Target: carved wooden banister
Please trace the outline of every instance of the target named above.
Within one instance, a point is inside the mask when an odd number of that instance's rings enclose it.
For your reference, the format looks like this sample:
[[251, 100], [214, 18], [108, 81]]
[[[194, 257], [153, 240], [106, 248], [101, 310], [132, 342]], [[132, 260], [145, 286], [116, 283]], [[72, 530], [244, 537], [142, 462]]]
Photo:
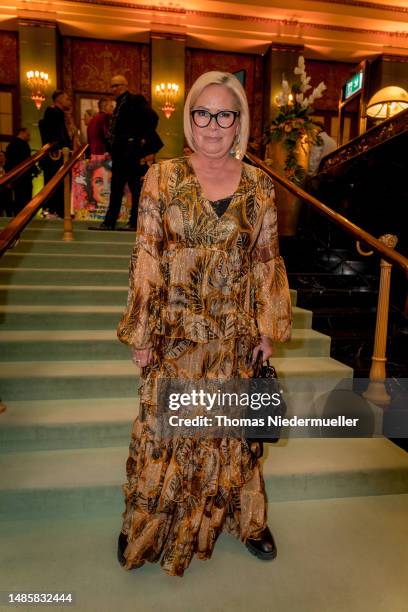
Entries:
[[319, 177], [332, 174], [337, 172], [346, 165], [353, 162], [361, 156], [375, 151], [385, 143], [400, 137], [405, 134], [405, 138], [407, 138], [408, 128], [408, 108], [372, 127], [362, 134], [351, 140], [323, 158], [320, 165], [319, 172]]

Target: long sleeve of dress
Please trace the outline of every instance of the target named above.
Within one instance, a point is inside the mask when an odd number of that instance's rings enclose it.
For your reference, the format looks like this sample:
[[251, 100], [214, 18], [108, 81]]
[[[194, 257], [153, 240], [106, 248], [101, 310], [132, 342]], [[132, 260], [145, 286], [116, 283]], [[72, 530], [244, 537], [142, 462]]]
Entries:
[[127, 307], [117, 328], [117, 334], [120, 341], [139, 349], [146, 348], [152, 345], [152, 334], [149, 320], [156, 306], [159, 302], [159, 297], [163, 282], [160, 267], [160, 258], [163, 235], [163, 228], [159, 197], [158, 178], [158, 165], [151, 167], [146, 175], [139, 203], [138, 218], [138, 226], [136, 236], [136, 241], [131, 258], [129, 276], [129, 287]]
[[290, 294], [284, 262], [279, 253], [279, 248], [277, 228], [277, 213], [274, 201], [274, 191], [272, 183], [268, 179], [268, 185], [263, 191], [265, 210], [260, 231], [255, 244], [252, 255], [255, 290], [256, 317], [259, 333], [279, 342], [284, 342], [290, 339], [291, 333], [291, 322], [292, 318]]

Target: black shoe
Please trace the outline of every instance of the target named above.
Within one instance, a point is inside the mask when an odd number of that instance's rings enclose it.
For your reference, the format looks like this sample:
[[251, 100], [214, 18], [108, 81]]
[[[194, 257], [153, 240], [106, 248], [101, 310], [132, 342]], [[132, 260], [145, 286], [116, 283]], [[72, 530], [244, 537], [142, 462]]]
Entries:
[[125, 566], [126, 560], [124, 556], [124, 552], [128, 544], [127, 535], [122, 532], [121, 532], [118, 539], [117, 557], [118, 561], [121, 566]]
[[136, 225], [133, 225], [129, 223], [127, 225], [119, 228], [120, 231], [129, 231], [135, 232], [136, 230]]
[[272, 560], [276, 558], [277, 554], [277, 548], [273, 536], [268, 527], [266, 527], [260, 535], [260, 539], [248, 539], [246, 542], [246, 546], [249, 551], [258, 558], [262, 560]]
[[115, 226], [106, 224], [104, 222], [99, 225], [95, 226], [88, 226], [88, 230], [99, 231], [113, 231], [115, 230]]

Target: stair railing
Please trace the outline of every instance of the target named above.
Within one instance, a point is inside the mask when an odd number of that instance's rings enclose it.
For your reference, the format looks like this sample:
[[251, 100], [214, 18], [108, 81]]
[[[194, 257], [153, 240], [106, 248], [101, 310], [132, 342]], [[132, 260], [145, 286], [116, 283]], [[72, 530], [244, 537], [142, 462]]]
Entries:
[[[376, 238], [299, 187], [278, 174], [253, 154], [247, 153], [247, 158], [255, 165], [259, 167], [274, 180], [286, 189], [310, 205], [354, 237], [357, 242], [357, 249], [360, 254], [366, 256], [374, 254], [381, 255], [381, 270], [377, 312], [374, 348], [369, 378], [370, 382], [364, 394], [366, 398], [374, 403], [384, 406], [389, 405], [390, 397], [385, 387], [386, 371], [386, 344], [388, 324], [389, 300], [392, 265], [396, 265], [402, 269], [408, 278], [408, 258], [393, 250], [397, 243], [397, 237], [390, 235], [386, 235]], [[364, 252], [360, 245], [361, 241], [373, 249], [369, 252]]]
[[0, 177], [0, 187], [4, 185], [10, 184], [19, 178], [33, 166], [47, 155], [50, 150], [54, 147], [54, 143], [48, 143], [39, 150], [29, 158], [20, 163], [7, 173]]
[[[39, 210], [58, 187], [63, 180], [64, 182], [64, 227], [63, 240], [73, 240], [73, 231], [70, 207], [70, 198], [71, 170], [87, 149], [88, 145], [86, 144], [74, 151], [70, 159], [70, 150], [66, 147], [62, 149], [63, 163], [54, 176], [43, 188], [7, 225], [0, 233], [0, 256], [15, 245], [19, 238], [21, 233], [29, 223]], [[43, 157], [53, 148], [53, 144], [47, 144], [36, 154], [2, 177], [0, 184], [7, 184], [21, 176], [29, 168]], [[6, 405], [2, 402], [0, 397], [0, 414], [7, 410]]]
[[24, 229], [58, 187], [64, 180], [64, 229], [63, 240], [73, 240], [72, 223], [70, 209], [70, 173], [73, 167], [83, 155], [89, 145], [86, 144], [75, 150], [69, 159], [69, 149], [63, 149], [62, 153], [64, 162], [54, 176], [32, 200], [7, 225], [0, 233], [0, 256], [15, 244]]

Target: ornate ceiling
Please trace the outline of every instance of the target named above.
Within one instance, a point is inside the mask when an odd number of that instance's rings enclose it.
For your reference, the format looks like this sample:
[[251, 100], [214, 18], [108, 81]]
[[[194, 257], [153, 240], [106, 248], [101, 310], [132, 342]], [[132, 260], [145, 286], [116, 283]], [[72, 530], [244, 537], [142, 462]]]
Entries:
[[15, 29], [19, 19], [27, 20], [42, 19], [57, 23], [62, 34], [77, 36], [147, 42], [151, 33], [176, 35], [185, 38], [187, 45], [222, 50], [263, 53], [271, 43], [304, 45], [306, 57], [353, 61], [381, 53], [408, 56], [408, 0], [384, 0], [380, 1], [354, 0], [167, 0], [51, 0], [0, 0], [0, 29]]

